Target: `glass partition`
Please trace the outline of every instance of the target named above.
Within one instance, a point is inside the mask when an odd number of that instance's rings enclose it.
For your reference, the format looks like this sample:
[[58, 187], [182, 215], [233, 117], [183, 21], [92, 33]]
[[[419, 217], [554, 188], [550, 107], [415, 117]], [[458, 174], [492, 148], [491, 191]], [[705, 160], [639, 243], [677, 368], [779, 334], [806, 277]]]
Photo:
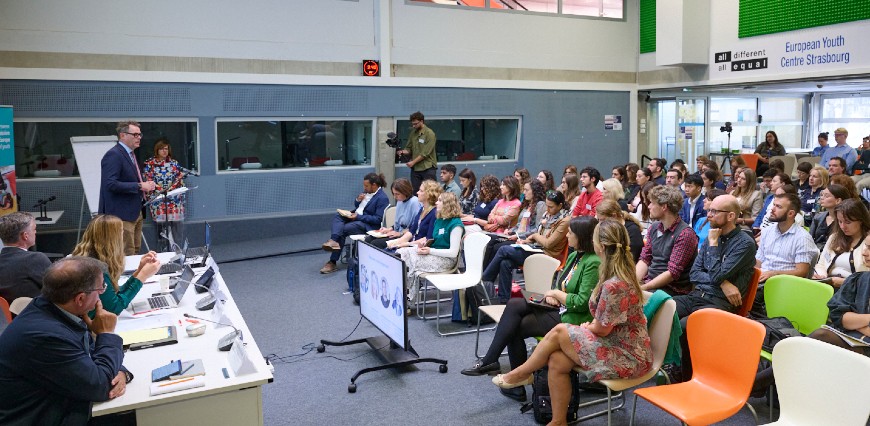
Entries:
[[247, 119], [245, 120], [218, 120], [217, 125], [217, 136], [218, 170], [229, 171], [259, 169], [277, 169], [301, 167], [364, 165], [371, 164], [371, 143], [373, 136], [374, 119], [346, 120], [317, 119], [313, 120]]
[[[14, 123], [16, 173], [18, 178], [49, 177], [70, 177], [79, 175], [75, 162], [70, 137], [79, 136], [117, 136], [116, 127], [118, 121], [32, 121], [26, 118], [17, 118]], [[160, 138], [168, 139], [173, 156], [183, 167], [198, 171], [197, 155], [198, 141], [197, 125], [195, 121], [174, 122], [170, 121], [141, 121], [141, 130], [143, 134], [141, 146], [135, 152], [140, 163], [154, 156], [154, 144]]]
[[532, 12], [619, 19], [624, 18], [624, 0], [619, 0], [409, 0], [410, 3], [423, 4], [435, 4], [474, 8], [520, 12]]

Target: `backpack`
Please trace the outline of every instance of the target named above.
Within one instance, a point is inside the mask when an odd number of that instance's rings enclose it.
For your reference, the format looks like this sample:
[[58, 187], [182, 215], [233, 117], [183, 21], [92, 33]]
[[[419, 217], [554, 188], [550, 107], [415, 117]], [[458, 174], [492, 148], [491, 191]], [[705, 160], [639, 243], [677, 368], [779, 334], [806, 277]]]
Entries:
[[359, 269], [358, 258], [351, 256], [348, 260], [346, 276], [347, 278], [348, 288], [353, 294], [353, 298], [354, 304], [358, 305], [360, 302]]
[[470, 326], [476, 326], [478, 323], [478, 316], [483, 316], [479, 319], [481, 325], [493, 323], [493, 319], [487, 315], [479, 313], [480, 312], [478, 307], [488, 305], [485, 290], [479, 286], [475, 286], [470, 288], [466, 289], [465, 294], [468, 312], [467, 321]]
[[[544, 367], [534, 373], [534, 380], [532, 386], [532, 400], [521, 407], [521, 413], [525, 413], [532, 410], [536, 422], [540, 424], [546, 424], [552, 421], [552, 407], [550, 401], [550, 394], [548, 384], [548, 368]], [[580, 401], [579, 392], [579, 375], [576, 371], [571, 371], [570, 376], [572, 391], [571, 398], [569, 402], [567, 416], [567, 422], [572, 422], [577, 420]]]
[[802, 335], [786, 317], [776, 317], [772, 318], [762, 319], [755, 320], [764, 325], [766, 332], [762, 345], [762, 347], [765, 351], [772, 352], [775, 345], [780, 341], [789, 337], [797, 337]]

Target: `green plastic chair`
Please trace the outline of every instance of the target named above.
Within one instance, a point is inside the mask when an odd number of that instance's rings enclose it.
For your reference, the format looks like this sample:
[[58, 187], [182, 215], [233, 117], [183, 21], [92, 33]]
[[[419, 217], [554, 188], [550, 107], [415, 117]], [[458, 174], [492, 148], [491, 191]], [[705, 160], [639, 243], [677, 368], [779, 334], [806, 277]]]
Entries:
[[764, 296], [768, 317], [786, 317], [791, 321], [797, 330], [806, 335], [814, 331], [826, 323], [829, 312], [827, 305], [835, 290], [830, 285], [798, 277], [786, 275], [778, 275], [767, 280], [764, 287]]

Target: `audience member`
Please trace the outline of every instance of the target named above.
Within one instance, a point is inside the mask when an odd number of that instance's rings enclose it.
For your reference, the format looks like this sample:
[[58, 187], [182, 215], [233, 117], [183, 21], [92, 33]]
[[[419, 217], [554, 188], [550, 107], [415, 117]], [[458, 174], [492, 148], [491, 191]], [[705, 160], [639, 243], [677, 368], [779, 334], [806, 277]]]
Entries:
[[[601, 186], [602, 201], [608, 199], [615, 201], [622, 209], [627, 211], [627, 204], [624, 199], [624, 191], [622, 186], [618, 179], [611, 178], [604, 181]], [[597, 205], [596, 210], [597, 212]]]
[[859, 199], [860, 201], [861, 197], [858, 191], [854, 182], [850, 176], [842, 175], [832, 176], [829, 180], [829, 184], [837, 184], [843, 186], [848, 194], [848, 198]]
[[725, 194], [724, 190], [714, 188], [714, 189], [706, 193], [703, 201], [704, 205], [705, 215], [697, 220], [693, 228], [698, 238], [699, 244], [698, 248], [699, 250], [706, 239], [710, 228], [709, 215], [705, 213], [708, 212], [712, 201], [718, 197]]
[[101, 291], [99, 297], [104, 309], [116, 315], [120, 314], [136, 296], [146, 281], [158, 271], [160, 264], [155, 252], [152, 251], [142, 256], [138, 267], [122, 285], [118, 285], [124, 270], [125, 262], [123, 238], [123, 225], [120, 219], [111, 215], [96, 215], [89, 223], [80, 241], [73, 250], [72, 255], [97, 259], [105, 264], [103, 272], [103, 285], [110, 291]]
[[547, 210], [546, 201], [547, 193], [545, 192], [543, 184], [536, 180], [525, 183], [523, 188], [524, 200], [520, 207], [519, 219], [516, 225], [505, 232], [512, 241], [525, 239], [537, 230]]
[[691, 361], [686, 331], [686, 322], [691, 313], [704, 308], [712, 308], [724, 310], [733, 313], [741, 307], [748, 290], [754, 271], [756, 249], [755, 240], [735, 225], [740, 209], [737, 199], [730, 195], [724, 195], [718, 197], [711, 202], [708, 214], [710, 228], [708, 235], [692, 265], [690, 278], [695, 287], [689, 294], [676, 296], [677, 314], [681, 321], [681, 326], [684, 332], [681, 338], [683, 377], [691, 377]]
[[373, 245], [382, 249], [386, 247], [388, 240], [397, 238], [401, 236], [411, 228], [412, 224], [415, 220], [419, 220], [417, 216], [423, 206], [418, 199], [413, 193], [413, 189], [409, 180], [405, 178], [398, 178], [391, 184], [391, 191], [396, 201], [396, 209], [395, 222], [391, 228], [382, 228], [377, 231], [386, 237], [378, 238], [367, 236], [366, 241]]
[[835, 130], [834, 134], [836, 143], [836, 145], [829, 147], [821, 156], [820, 164], [825, 165], [829, 164], [830, 159], [834, 157], [839, 157], [845, 160], [846, 164], [846, 174], [850, 173], [852, 167], [857, 160], [857, 153], [855, 149], [847, 144], [846, 140], [848, 136], [848, 131], [842, 127]]
[[870, 233], [870, 214], [864, 204], [854, 199], [846, 199], [833, 210], [836, 219], [833, 223], [831, 235], [821, 252], [813, 274], [813, 279], [828, 279], [830, 285], [836, 288], [841, 286], [845, 278], [856, 272], [868, 270], [868, 266], [864, 264], [862, 254], [862, 242]]
[[544, 185], [545, 191], [549, 192], [550, 191], [555, 191], [556, 189], [554, 177], [551, 171], [546, 169], [540, 171], [537, 176], [537, 180], [541, 182]]
[[822, 190], [829, 185], [829, 179], [827, 170], [821, 166], [815, 166], [809, 173], [808, 183], [810, 187], [802, 193], [801, 200], [801, 210], [803, 213], [805, 222], [811, 222], [812, 218], [818, 211], [818, 200]]
[[407, 155], [411, 158], [405, 165], [411, 170], [410, 179], [414, 192], [418, 190], [423, 181], [428, 180], [436, 180], [435, 172], [437, 167], [436, 146], [437, 141], [435, 133], [425, 125], [424, 116], [420, 111], [411, 114], [409, 118], [412, 129], [408, 137], [408, 141], [404, 149], [397, 152], [398, 154]]
[[806, 162], [800, 162], [797, 166], [796, 170], [797, 179], [795, 183], [796, 188], [797, 186], [799, 198], [803, 199], [805, 192], [811, 191], [809, 183], [809, 179], [810, 173], [813, 167], [812, 163]]
[[409, 299], [415, 300], [421, 274], [444, 272], [453, 268], [457, 261], [464, 232], [464, 227], [459, 217], [461, 212], [457, 199], [453, 193], [447, 192], [440, 195], [436, 204], [437, 217], [432, 229], [432, 236], [433, 242], [430, 247], [424, 243], [398, 249], [397, 253], [405, 263], [407, 270], [407, 277], [409, 285]]
[[696, 157], [696, 172], [693, 174], [700, 175], [703, 171], [703, 169], [706, 164], [709, 160], [710, 159], [706, 156], [704, 155], [700, 155]]
[[600, 180], [600, 172], [596, 169], [591, 167], [587, 167], [581, 170], [579, 177], [581, 185], [586, 190], [580, 194], [571, 214], [572, 217], [581, 216], [586, 216], [595, 217], [595, 208], [602, 198], [602, 193], [598, 190], [597, 186]]
[[426, 241], [433, 237], [433, 229], [437, 214], [435, 206], [438, 199], [443, 192], [441, 185], [431, 180], [427, 180], [422, 183], [417, 193], [417, 199], [421, 202], [421, 206], [412, 219], [411, 224], [406, 232], [399, 237], [386, 242], [386, 248], [391, 250], [409, 246], [413, 247], [425, 245]]
[[652, 219], [650, 212], [648, 200], [649, 198], [649, 192], [656, 186], [654, 182], [650, 181], [644, 185], [639, 193], [640, 200], [638, 202], [638, 206], [632, 214], [641, 226], [642, 234], [645, 236], [649, 227], [652, 223]]
[[[553, 307], [564, 307], [564, 310], [556, 309], [543, 309], [530, 305], [525, 298], [511, 298], [507, 304], [496, 329], [494, 338], [484, 357], [470, 368], [461, 371], [463, 375], [476, 376], [500, 371], [499, 357], [502, 351], [507, 348], [511, 369], [517, 368], [527, 361], [527, 352], [524, 340], [530, 337], [543, 336], [561, 322], [577, 325], [593, 321], [592, 315], [589, 309], [589, 298], [598, 281], [600, 260], [593, 247], [592, 236], [597, 223], [597, 219], [586, 217], [577, 217], [570, 220], [567, 238], [570, 245], [574, 249], [557, 281], [558, 287], [545, 293], [544, 303]], [[526, 393], [523, 386], [512, 389], [501, 389], [502, 394], [519, 401], [526, 401]]]
[[776, 159], [771, 159], [769, 165], [769, 170], [771, 169], [775, 169], [777, 173], [784, 173], [785, 171], [785, 164], [783, 160], [778, 158], [774, 158]]
[[785, 147], [779, 142], [777, 134], [773, 131], [767, 131], [765, 135], [765, 141], [758, 145], [754, 152], [758, 157], [758, 165], [756, 168], [757, 175], [762, 175], [769, 167], [770, 158], [776, 156], [782, 156], [786, 155]]
[[658, 185], [665, 185], [665, 180], [664, 171], [667, 164], [667, 160], [663, 158], [653, 158], [650, 162], [647, 168], [652, 172], [651, 179]]
[[569, 174], [573, 174], [576, 175], [577, 173], [577, 167], [572, 164], [568, 164], [570, 165], [566, 165], [563, 169], [563, 177]]
[[623, 198], [625, 195], [625, 188], [627, 184], [625, 167], [621, 166], [617, 166], [612, 168], [611, 177], [612, 179], [616, 179], [620, 184], [623, 188]]
[[462, 190], [459, 185], [454, 180], [456, 173], [456, 167], [451, 164], [446, 164], [440, 167], [440, 181], [442, 185], [442, 189], [446, 192], [452, 192], [459, 200], [462, 196]]
[[498, 386], [506, 389], [531, 384], [534, 372], [544, 367], [549, 367], [548, 383], [550, 392], [553, 424], [566, 424], [567, 411], [572, 392], [570, 373], [578, 365], [582, 370], [583, 381], [592, 382], [604, 379], [637, 377], [648, 372], [653, 364], [646, 318], [643, 311], [643, 297], [636, 278], [631, 274], [632, 262], [627, 248], [628, 240], [624, 227], [614, 222], [606, 221], [599, 224], [594, 234], [594, 248], [601, 261], [598, 283], [591, 293], [589, 307], [594, 319], [590, 322], [579, 325], [559, 324], [550, 331], [537, 346], [528, 361], [510, 372], [493, 378], [493, 382]]
[[827, 165], [827, 169], [830, 177], [838, 175], [846, 174], [846, 163], [844, 159], [839, 157], [833, 157], [828, 160]]
[[609, 199], [604, 199], [598, 206], [596, 213], [596, 217], [599, 221], [610, 220], [615, 221], [625, 226], [629, 237], [631, 256], [636, 263], [639, 258], [643, 247], [643, 236], [640, 223], [629, 213], [621, 209], [619, 204]]
[[758, 188], [761, 193], [762, 200], [767, 200], [768, 196], [773, 194], [773, 191], [770, 186], [772, 180], [774, 176], [778, 173], [778, 169], [770, 168], [766, 171], [765, 171], [763, 176], [761, 176], [761, 181], [758, 185]]
[[625, 195], [625, 199], [628, 203], [635, 198], [640, 189], [640, 185], [638, 184], [636, 179], [638, 170], [641, 168], [635, 163], [629, 163], [625, 165], [626, 178]]
[[773, 275], [791, 275], [808, 278], [811, 265], [818, 255], [819, 251], [806, 230], [795, 223], [795, 217], [799, 212], [800, 200], [793, 194], [775, 195], [770, 220], [777, 226], [769, 226], [762, 231], [756, 256], [756, 266], [762, 270], [760, 282], [764, 282]]
[[330, 258], [320, 270], [320, 274], [329, 274], [338, 270], [336, 264], [340, 257], [346, 237], [350, 235], [363, 234], [380, 226], [382, 222], [384, 212], [390, 201], [382, 189], [385, 184], [384, 176], [374, 173], [368, 173], [363, 180], [363, 192], [358, 195], [355, 200], [355, 208], [347, 215], [337, 212], [332, 221], [330, 239], [322, 245], [323, 250], [331, 252]]
[[666, 172], [666, 184], [674, 187], [678, 189], [682, 192], [683, 174], [681, 171], [675, 168], [672, 168]]
[[13, 212], [0, 218], [0, 239], [4, 245], [0, 253], [0, 285], [0, 296], [10, 303], [19, 297], [35, 297], [39, 295], [43, 285], [43, 275], [45, 271], [51, 264], [47, 256], [40, 252], [28, 250], [35, 245], [37, 228], [34, 217], [28, 212]]
[[725, 191], [731, 195], [737, 189], [738, 185], [738, 177], [746, 167], [744, 166], [738, 166], [733, 169], [733, 173], [726, 187]]
[[649, 193], [649, 203], [650, 217], [656, 221], [648, 229], [646, 241], [636, 268], [637, 279], [642, 283], [641, 288], [647, 291], [654, 291], [660, 288], [672, 296], [688, 293], [693, 288], [688, 276], [697, 251], [697, 236], [689, 225], [680, 219], [679, 214], [683, 201], [682, 196], [677, 189], [669, 186], [656, 186]]
[[822, 132], [818, 134], [817, 140], [819, 145], [812, 150], [811, 155], [818, 157], [822, 157], [829, 147], [828, 143], [829, 139], [829, 132]]
[[724, 181], [721, 185], [721, 188], [719, 188], [719, 180], [718, 171], [707, 169], [700, 174], [702, 181], [702, 192], [705, 194], [711, 190], [715, 188], [722, 189], [724, 193]]
[[702, 218], [707, 215], [704, 205], [703, 197], [701, 193], [703, 188], [703, 182], [700, 176], [692, 174], [685, 178], [685, 199], [679, 214], [681, 219], [692, 227]]
[[769, 215], [771, 203], [773, 199], [777, 189], [785, 185], [791, 185], [791, 178], [784, 173], [775, 173], [768, 184], [769, 189], [769, 193], [765, 198], [763, 206], [752, 225], [752, 228], [762, 228], [762, 226], [765, 222], [769, 223]]
[[[546, 255], [561, 260], [567, 243], [566, 236], [569, 220], [568, 212], [564, 208], [564, 198], [560, 192], [554, 192], [547, 195], [546, 202], [546, 212], [541, 219], [537, 231], [516, 242], [520, 244], [532, 244], [542, 250]], [[523, 264], [526, 258], [535, 253], [509, 245], [501, 245], [486, 266], [482, 274], [482, 280], [492, 282], [498, 278], [498, 298], [500, 303], [505, 304], [510, 297], [512, 276], [512, 271]]]
[[[851, 334], [855, 336], [870, 336], [870, 295], [870, 272], [860, 272], [851, 275], [846, 279], [841, 287], [828, 302], [830, 325], [842, 332]], [[823, 328], [819, 328], [807, 336], [870, 357], [870, 348], [850, 345], [835, 333]], [[865, 265], [870, 265], [870, 236], [864, 240], [865, 247], [861, 256]]]
[[[124, 357], [121, 337], [115, 334], [116, 315], [103, 309], [98, 295], [106, 289], [99, 262], [91, 258], [73, 257], [60, 260], [48, 268], [45, 274], [41, 296], [35, 298], [0, 336], [0, 405], [0, 425], [85, 425], [90, 420], [92, 403], [106, 401], [124, 395], [127, 385], [134, 377], [121, 365]], [[95, 311], [93, 320], [86, 314]]]
[[520, 167], [514, 170], [514, 176], [520, 184], [521, 187], [526, 183], [531, 180], [530, 172], [525, 168]]
[[[644, 187], [647, 183], [652, 182], [652, 172], [648, 169], [639, 169], [636, 175], [635, 181], [638, 186], [638, 190], [635, 192], [635, 196], [628, 200], [628, 210], [631, 212], [637, 212], [639, 207], [643, 205], [641, 197], [641, 192]], [[652, 185], [655, 185], [654, 181]]]
[[862, 190], [870, 186], [870, 165], [870, 136], [865, 136], [862, 140], [861, 149], [857, 151], [858, 159], [853, 166], [852, 171], [854, 175], [852, 178], [855, 182], [859, 190]]
[[824, 210], [816, 214], [811, 221], [809, 232], [816, 246], [821, 250], [826, 244], [834, 227], [835, 216], [833, 212], [844, 200], [849, 199], [846, 189], [840, 185], [832, 184], [821, 191], [819, 199], [819, 204]]
[[737, 187], [732, 194], [737, 200], [741, 209], [739, 217], [737, 219], [737, 224], [743, 229], [749, 229], [754, 222], [756, 217], [761, 211], [763, 200], [760, 191], [756, 189], [756, 173], [749, 168], [744, 168], [737, 176]]
[[486, 220], [498, 201], [500, 196], [499, 179], [493, 175], [489, 174], [482, 177], [479, 187], [479, 197], [478, 202], [475, 206], [471, 215], [466, 215], [463, 219], [464, 222], [472, 222], [481, 226], [485, 224]]
[[141, 145], [142, 135], [139, 123], [134, 121], [124, 121], [117, 124], [118, 143], [105, 153], [101, 161], [101, 181], [99, 205], [99, 213], [117, 216], [124, 222], [124, 255], [133, 255], [139, 253], [141, 248], [142, 226], [142, 204], [147, 198], [149, 193], [155, 190], [156, 184], [150, 180], [144, 180], [133, 151]]
[[459, 197], [460, 206], [462, 210], [463, 216], [473, 215], [475, 207], [478, 203], [480, 196], [480, 192], [477, 186], [477, 181], [476, 176], [471, 169], [465, 168], [459, 173], [459, 181], [462, 191]]
[[521, 188], [517, 179], [513, 176], [507, 176], [502, 179], [499, 189], [501, 196], [489, 215], [482, 227], [486, 232], [502, 233], [516, 223], [521, 205], [519, 198]]
[[[185, 215], [184, 194], [166, 197], [163, 201], [149, 203], [149, 209], [152, 219], [157, 226], [158, 241], [161, 245], [160, 251], [165, 252], [174, 250], [184, 239], [184, 223]], [[184, 187], [183, 179], [188, 173], [172, 156], [172, 151], [167, 137], [161, 137], [156, 142], [154, 148], [154, 156], [144, 162], [143, 177], [146, 181], [155, 181], [155, 192], [167, 192]]]
[[[772, 212], [772, 200], [758, 229], [757, 227], [756, 242], [760, 241], [760, 231], [766, 228], [772, 224], [770, 212]], [[774, 199], [776, 195], [792, 194], [797, 195], [796, 188], [791, 184], [787, 184], [775, 189]], [[803, 214], [797, 214], [795, 217], [795, 223], [800, 227], [805, 227]], [[753, 228], [753, 232], [755, 235], [756, 230]]]
[[564, 194], [569, 211], [573, 211], [574, 207], [576, 204], [581, 191], [579, 180], [579, 177], [575, 174], [566, 174], [562, 179], [561, 183], [558, 190]]

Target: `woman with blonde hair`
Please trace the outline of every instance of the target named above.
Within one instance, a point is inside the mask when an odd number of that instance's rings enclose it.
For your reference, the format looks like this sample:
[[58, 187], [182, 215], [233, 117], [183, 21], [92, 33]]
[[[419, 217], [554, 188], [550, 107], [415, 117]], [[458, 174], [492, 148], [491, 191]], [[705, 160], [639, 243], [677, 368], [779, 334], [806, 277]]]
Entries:
[[104, 287], [109, 291], [104, 291], [99, 295], [104, 309], [117, 315], [123, 311], [140, 290], [144, 282], [156, 273], [160, 266], [156, 253], [152, 251], [142, 256], [138, 267], [123, 285], [119, 285], [119, 280], [124, 270], [124, 258], [123, 223], [118, 217], [110, 215], [97, 215], [91, 221], [83, 234], [81, 242], [76, 245], [72, 253], [73, 256], [86, 256], [99, 260], [105, 264], [107, 268], [103, 271]]
[[819, 200], [822, 190], [829, 186], [829, 175], [827, 169], [819, 165], [815, 165], [809, 172], [808, 183], [810, 187], [801, 193], [801, 209], [805, 217], [804, 223], [811, 222], [814, 216], [819, 210]]
[[756, 217], [762, 209], [763, 203], [762, 193], [756, 188], [757, 178], [755, 172], [749, 168], [743, 168], [737, 175], [736, 181], [737, 185], [732, 194], [737, 200], [741, 210], [735, 222], [743, 229], [749, 229], [754, 222]]
[[433, 241], [430, 247], [426, 245], [426, 240], [418, 241], [410, 246], [399, 249], [397, 253], [406, 264], [408, 281], [410, 284], [409, 297], [414, 298], [419, 284], [418, 280], [421, 273], [432, 273], [445, 272], [453, 268], [458, 258], [464, 227], [460, 218], [461, 208], [455, 195], [449, 191], [440, 194], [435, 204], [437, 216], [432, 229], [431, 237]]
[[643, 239], [641, 226], [638, 220], [629, 213], [623, 210], [614, 200], [604, 198], [598, 205], [596, 209], [596, 217], [599, 221], [610, 220], [616, 221], [626, 227], [629, 238], [632, 257], [635, 262], [638, 260], [643, 247]]
[[432, 180], [426, 180], [421, 183], [417, 193], [417, 198], [421, 205], [419, 210], [412, 219], [409, 228], [399, 237], [386, 242], [386, 249], [394, 249], [402, 247], [417, 246], [425, 243], [430, 238], [432, 238], [432, 232], [437, 213], [435, 206], [440, 195], [444, 192], [441, 185]]
[[581, 377], [590, 382], [606, 379], [625, 379], [637, 377], [649, 371], [652, 365], [652, 356], [646, 318], [643, 311], [644, 302], [640, 285], [635, 273], [635, 263], [630, 256], [628, 236], [625, 227], [614, 221], [604, 221], [599, 224], [593, 235], [594, 250], [600, 259], [599, 279], [590, 296], [589, 307], [593, 317], [592, 321], [578, 326], [562, 323], [555, 326], [542, 340], [525, 363], [506, 374], [499, 374], [493, 378], [493, 383], [506, 390], [532, 383], [534, 372], [544, 367], [549, 366], [548, 384], [550, 392], [553, 416], [551, 424], [566, 424], [568, 407], [572, 392], [570, 374], [574, 367], [582, 368]]
[[602, 199], [608, 199], [612, 200], [618, 204], [620, 208], [627, 211], [628, 209], [626, 201], [624, 199], [625, 193], [622, 184], [618, 179], [612, 178], [605, 180], [602, 184]]

